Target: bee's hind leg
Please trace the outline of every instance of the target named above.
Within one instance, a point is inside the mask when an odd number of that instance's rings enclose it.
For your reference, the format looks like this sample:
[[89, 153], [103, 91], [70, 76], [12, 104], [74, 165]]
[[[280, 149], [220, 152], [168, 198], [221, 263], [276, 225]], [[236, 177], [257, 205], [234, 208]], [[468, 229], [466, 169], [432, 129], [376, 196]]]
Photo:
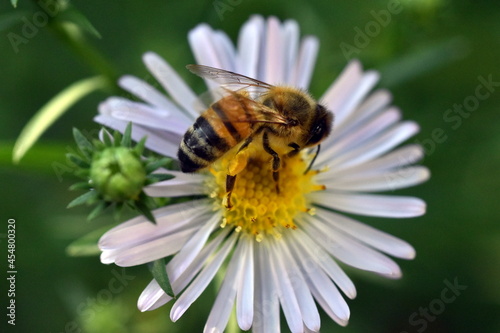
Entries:
[[270, 154], [273, 158], [272, 168], [273, 172], [273, 179], [275, 182], [275, 186], [277, 194], [281, 193], [280, 192], [279, 185], [279, 171], [278, 171], [281, 165], [281, 161], [279, 156], [277, 152], [272, 149], [269, 144], [268, 132], [264, 132], [263, 137], [263, 147], [266, 152]]
[[229, 164], [228, 168], [228, 172], [226, 178], [226, 192], [225, 196], [223, 200], [223, 205], [228, 209], [232, 209], [231, 199], [231, 195], [235, 185], [236, 179], [237, 174], [243, 170], [246, 166], [248, 162], [248, 152], [245, 150], [252, 141], [253, 137], [248, 137], [238, 150], [235, 156]]

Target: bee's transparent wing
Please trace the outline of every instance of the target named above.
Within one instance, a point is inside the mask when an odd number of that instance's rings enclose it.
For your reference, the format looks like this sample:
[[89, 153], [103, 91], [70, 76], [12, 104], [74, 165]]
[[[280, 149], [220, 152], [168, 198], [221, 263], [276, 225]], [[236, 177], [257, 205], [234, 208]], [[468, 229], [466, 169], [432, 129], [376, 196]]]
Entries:
[[207, 90], [199, 95], [197, 97], [193, 104], [193, 108], [201, 114], [203, 112], [208, 108], [214, 103], [221, 99], [229, 94], [228, 90], [221, 87], [216, 88]]
[[[220, 89], [208, 91], [202, 96], [209, 100], [213, 100], [214, 95], [224, 94], [222, 98], [215, 97], [216, 100], [207, 107], [213, 108], [216, 102], [219, 112], [210, 112], [205, 114], [205, 117], [213, 117], [220, 121], [231, 123], [262, 123], [287, 125], [287, 119], [278, 112], [249, 97], [248, 91], [235, 91], [221, 87]], [[224, 115], [222, 118], [220, 115], [221, 111]]]
[[237, 91], [241, 89], [245, 89], [252, 88], [251, 91], [264, 91], [269, 89], [273, 87], [273, 86], [264, 82], [239, 74], [229, 71], [208, 66], [200, 65], [187, 65], [186, 68], [195, 74], [203, 78], [211, 80], [220, 84], [225, 88], [232, 90]]

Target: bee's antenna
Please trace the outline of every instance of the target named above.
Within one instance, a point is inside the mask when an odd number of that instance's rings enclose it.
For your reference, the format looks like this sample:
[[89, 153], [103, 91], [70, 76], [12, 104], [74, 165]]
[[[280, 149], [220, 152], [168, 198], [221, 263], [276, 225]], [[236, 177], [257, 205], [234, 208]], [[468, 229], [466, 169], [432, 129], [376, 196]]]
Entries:
[[304, 175], [308, 173], [312, 167], [312, 166], [316, 159], [320, 151], [320, 144], [318, 144], [316, 153], [315, 154], [309, 165], [307, 169], [305, 170]]

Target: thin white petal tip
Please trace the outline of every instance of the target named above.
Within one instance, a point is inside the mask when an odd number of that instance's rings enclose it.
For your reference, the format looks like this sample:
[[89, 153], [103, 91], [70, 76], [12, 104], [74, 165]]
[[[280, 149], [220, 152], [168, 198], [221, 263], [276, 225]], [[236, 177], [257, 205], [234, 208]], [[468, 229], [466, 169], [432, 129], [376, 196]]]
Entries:
[[142, 58], [143, 60], [143, 62], [147, 64], [149, 61], [153, 61], [159, 57], [160, 56], [156, 53], [151, 51], [147, 51], [149, 52], [144, 53]]
[[351, 290], [347, 291], [349, 292], [345, 292], [345, 295], [350, 299], [355, 299], [357, 296], [357, 290], [355, 289]]

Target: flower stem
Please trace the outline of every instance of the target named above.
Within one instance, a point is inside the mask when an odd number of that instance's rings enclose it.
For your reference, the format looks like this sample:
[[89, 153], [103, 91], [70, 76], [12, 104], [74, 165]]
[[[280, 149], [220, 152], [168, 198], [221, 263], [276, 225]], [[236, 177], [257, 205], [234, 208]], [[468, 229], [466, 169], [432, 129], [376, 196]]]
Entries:
[[[48, 26], [55, 35], [65, 44], [85, 63], [95, 72], [103, 76], [107, 82], [105, 88], [111, 93], [120, 93], [121, 89], [116, 84], [119, 75], [113, 64], [85, 38], [82, 28], [74, 22], [63, 18], [63, 12], [69, 10], [62, 1], [52, 0], [55, 6], [60, 9], [61, 13], [56, 16], [50, 18]], [[35, 1], [36, 5], [43, 11], [39, 1]], [[51, 6], [49, 3], [44, 6]], [[71, 7], [71, 10], [77, 10]]]

